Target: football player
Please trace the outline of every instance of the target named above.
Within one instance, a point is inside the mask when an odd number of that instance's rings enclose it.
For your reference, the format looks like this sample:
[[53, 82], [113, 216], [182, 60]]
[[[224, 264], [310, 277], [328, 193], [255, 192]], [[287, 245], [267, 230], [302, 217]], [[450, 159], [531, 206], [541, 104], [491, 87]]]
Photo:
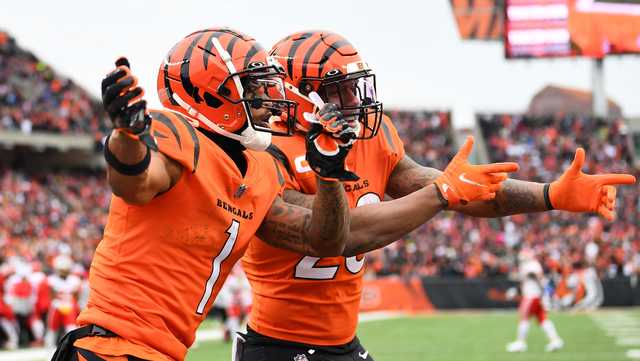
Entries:
[[521, 284], [520, 290], [521, 294], [519, 306], [519, 312], [520, 318], [517, 329], [517, 340], [508, 344], [505, 349], [509, 352], [523, 352], [527, 350], [526, 338], [529, 330], [529, 319], [535, 316], [540, 326], [543, 330], [549, 341], [546, 347], [546, 351], [550, 352], [561, 349], [564, 345], [564, 341], [559, 336], [553, 322], [546, 317], [546, 311], [542, 299], [545, 281], [542, 266], [531, 249], [526, 248], [521, 250], [518, 256], [519, 262], [519, 276]]
[[70, 256], [66, 254], [59, 254], [53, 261], [53, 268], [55, 272], [47, 277], [47, 284], [53, 297], [47, 315], [47, 331], [45, 335], [45, 347], [51, 347], [55, 346], [60, 330], [64, 334], [72, 330], [76, 327], [75, 321], [79, 313], [80, 307], [78, 301], [78, 296], [81, 290], [82, 284], [81, 278], [71, 273], [74, 263]]
[[[194, 340], [196, 329], [205, 316], [230, 270], [243, 253], [251, 237], [257, 233], [268, 241], [275, 235], [300, 243], [326, 256], [341, 254], [349, 227], [348, 207], [340, 179], [356, 176], [344, 169], [343, 161], [349, 149], [347, 144], [323, 133], [322, 127], [309, 137], [323, 140], [323, 146], [334, 146], [335, 152], [328, 154], [320, 148], [319, 142], [309, 141], [308, 158], [317, 175], [318, 196], [312, 211], [284, 203], [279, 195], [284, 179], [272, 157], [263, 150], [269, 145], [272, 134], [285, 135], [290, 133], [295, 103], [284, 98], [283, 70], [252, 37], [227, 28], [212, 28], [193, 33], [176, 43], [162, 63], [158, 75], [159, 94], [166, 109], [148, 112], [141, 90], [124, 57], [116, 62], [117, 68], [102, 81], [102, 100], [114, 127], [104, 146], [108, 180], [114, 194], [103, 239], [97, 247], [90, 271], [90, 294], [87, 307], [78, 317], [79, 328], [69, 333], [60, 341], [54, 360], [183, 360], [187, 350]], [[328, 120], [346, 136], [352, 131], [337, 111], [326, 107], [313, 116]], [[271, 127], [278, 120], [279, 128]]]
[[[270, 146], [272, 134], [290, 135], [294, 124], [296, 103], [285, 98], [283, 84], [284, 70], [254, 39], [231, 29], [214, 28], [195, 32], [176, 44], [161, 65], [158, 77], [159, 96], [166, 109], [147, 112], [142, 89], [137, 86], [126, 59], [117, 60], [118, 67], [103, 80], [103, 102], [115, 128], [105, 142], [105, 158], [108, 164], [107, 177], [114, 194], [103, 239], [96, 250], [90, 270], [90, 294], [87, 306], [77, 319], [82, 327], [69, 333], [60, 341], [54, 360], [89, 359], [183, 360], [188, 347], [193, 343], [196, 329], [207, 313], [231, 268], [242, 255], [254, 233], [273, 245], [320, 257], [342, 255], [347, 237], [351, 240], [362, 236], [395, 237], [394, 228], [383, 221], [400, 213], [412, 224], [441, 210], [443, 203], [432, 186], [397, 201], [351, 214], [355, 224], [363, 225], [366, 218], [379, 226], [366, 229], [361, 226], [351, 228], [347, 201], [341, 181], [359, 179], [356, 174], [346, 169], [344, 162], [358, 127], [347, 122], [334, 104], [328, 103], [307, 117], [313, 123], [305, 138], [305, 159], [313, 171], [317, 192], [310, 209], [285, 203], [279, 195], [286, 179], [275, 159], [265, 151]], [[456, 158], [455, 165], [441, 179], [447, 188], [443, 193], [453, 202], [492, 198], [506, 176], [501, 172], [517, 167], [471, 167], [466, 160], [471, 148], [470, 141]], [[467, 169], [480, 183], [466, 187], [454, 177], [458, 169]]]
[[[313, 167], [305, 159], [305, 135], [313, 125], [314, 93], [318, 93], [322, 101], [337, 104], [346, 120], [358, 127], [357, 141], [346, 158], [346, 167], [361, 176], [359, 180], [344, 183], [351, 209], [380, 202], [386, 194], [399, 201], [434, 188], [447, 208], [475, 216], [492, 217], [557, 209], [581, 212], [598, 212], [608, 218], [613, 218], [616, 189], [610, 184], [629, 184], [636, 180], [630, 175], [585, 175], [580, 170], [584, 157], [583, 150], [577, 150], [574, 165], [557, 181], [547, 185], [509, 179], [493, 196], [484, 198], [485, 202], [462, 202], [451, 189], [452, 180], [458, 181], [458, 186], [477, 187], [481, 180], [465, 162], [464, 168], [455, 158], [444, 171], [421, 166], [406, 155], [401, 141], [390, 119], [382, 113], [382, 105], [376, 97], [376, 77], [356, 49], [343, 36], [327, 31], [310, 31], [291, 34], [274, 45], [270, 54], [280, 60], [287, 73], [286, 88], [288, 97], [299, 102], [295, 136], [275, 139], [273, 153], [278, 154], [290, 176], [282, 197], [288, 202], [311, 208], [317, 188], [314, 183]], [[384, 246], [412, 230], [429, 217], [419, 218], [414, 211], [394, 215], [385, 221], [352, 218], [352, 234], [357, 229], [392, 228], [395, 236], [378, 236], [383, 232], [359, 233], [361, 237], [349, 237], [341, 257], [323, 257], [302, 248], [297, 252], [281, 249], [292, 245], [284, 239], [277, 249], [270, 243], [257, 240], [251, 243], [243, 260], [243, 267], [252, 285], [254, 301], [249, 320], [247, 333], [236, 338], [235, 360], [249, 361], [266, 360], [372, 360], [372, 356], [359, 343], [356, 332], [365, 253]], [[492, 164], [495, 172], [514, 171], [505, 164]], [[470, 141], [462, 148], [470, 151]]]

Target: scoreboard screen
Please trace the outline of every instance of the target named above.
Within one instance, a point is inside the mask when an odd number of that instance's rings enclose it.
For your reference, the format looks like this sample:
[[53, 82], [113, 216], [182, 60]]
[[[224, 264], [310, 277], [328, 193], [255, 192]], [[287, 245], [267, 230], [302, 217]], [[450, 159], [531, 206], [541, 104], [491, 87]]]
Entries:
[[574, 56], [601, 57], [608, 54], [640, 53], [640, 0], [505, 0], [504, 41], [506, 58]]

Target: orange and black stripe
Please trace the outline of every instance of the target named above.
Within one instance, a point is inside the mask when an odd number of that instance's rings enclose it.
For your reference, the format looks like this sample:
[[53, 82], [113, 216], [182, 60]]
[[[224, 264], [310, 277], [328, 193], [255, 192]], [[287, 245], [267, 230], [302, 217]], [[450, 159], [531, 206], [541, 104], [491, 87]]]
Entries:
[[320, 59], [320, 66], [318, 70], [318, 77], [321, 77], [323, 73], [323, 69], [328, 60], [332, 57], [331, 56], [337, 52], [337, 50], [345, 46], [352, 46], [346, 39], [342, 38], [332, 42], [322, 55]]
[[191, 81], [190, 72], [191, 57], [194, 49], [204, 34], [200, 32], [193, 40], [188, 47], [185, 53], [184, 58], [190, 60], [182, 62], [180, 69], [180, 77], [182, 85], [187, 94], [191, 97], [198, 103], [202, 101], [202, 99], [199, 94], [197, 86], [196, 88]]
[[294, 178], [295, 176], [293, 169], [287, 157], [283, 151], [279, 147], [272, 143], [272, 144], [267, 147], [266, 152], [270, 154], [273, 157], [274, 161], [279, 161], [283, 166], [289, 175], [290, 177]]
[[[169, 53], [163, 68], [164, 87], [172, 105], [178, 105], [173, 98], [173, 93], [178, 90], [183, 90], [186, 96], [190, 97], [197, 103], [205, 102], [209, 107], [217, 108], [223, 105], [223, 101], [214, 95], [206, 92], [202, 95], [202, 90], [198, 88], [197, 84], [206, 84], [210, 80], [203, 78], [201, 82], [197, 82], [194, 78], [199, 76], [208, 77], [206, 72], [213, 58], [217, 56], [212, 46], [211, 39], [216, 37], [231, 56], [237, 71], [242, 71], [253, 61], [267, 62], [264, 58], [264, 50], [254, 39], [233, 30], [224, 28], [202, 30], [191, 34], [178, 43]], [[169, 64], [180, 63], [179, 71], [173, 71]], [[182, 89], [177, 89], [177, 79]], [[197, 55], [196, 49], [203, 53]], [[199, 69], [194, 72], [194, 67]]]
[[193, 146], [194, 151], [193, 158], [193, 174], [197, 169], [200, 152], [200, 141], [193, 126], [191, 124], [183, 115], [176, 112], [158, 111], [153, 110], [149, 112], [153, 120], [160, 122], [168, 128], [174, 137], [179, 149], [182, 150], [182, 140], [177, 126], [176, 125], [176, 119], [185, 127], [190, 136]]
[[194, 128], [188, 120], [182, 115], [177, 113], [173, 113], [181, 122], [187, 130], [192, 140], [194, 146], [193, 165], [193, 170], [192, 174], [196, 172], [199, 160], [200, 150], [200, 144], [199, 139], [197, 136]]
[[177, 143], [179, 147], [179, 149], [182, 149], [182, 147], [180, 135], [175, 125], [171, 121], [163, 112], [157, 111], [150, 111], [150, 114], [153, 119], [159, 121], [167, 127], [171, 132], [175, 138]]
[[302, 67], [302, 78], [306, 78], [308, 74], [307, 75], [308, 64], [311, 57], [314, 51], [323, 41], [322, 37], [320, 35], [306, 51], [304, 55]]
[[322, 31], [308, 31], [291, 35], [278, 42], [272, 49], [271, 54], [282, 57], [286, 57], [287, 61], [287, 72], [291, 78], [322, 78], [325, 71], [330, 69], [325, 69], [325, 66], [340, 49], [342, 54], [357, 55], [357, 51], [353, 47], [350, 42], [343, 37], [334, 33]]

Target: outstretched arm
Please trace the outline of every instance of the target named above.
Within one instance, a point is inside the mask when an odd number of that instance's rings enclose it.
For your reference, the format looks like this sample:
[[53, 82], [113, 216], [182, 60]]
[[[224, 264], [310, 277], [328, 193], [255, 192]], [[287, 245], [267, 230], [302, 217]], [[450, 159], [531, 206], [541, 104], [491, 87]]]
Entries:
[[[615, 205], [616, 185], [635, 184], [635, 177], [627, 174], [610, 174], [588, 175], [581, 171], [585, 157], [583, 148], [578, 148], [573, 162], [561, 177], [547, 186], [546, 184], [509, 179], [503, 183], [501, 189], [496, 192], [496, 197], [491, 200], [454, 206], [451, 209], [473, 216], [486, 217], [499, 217], [522, 213], [529, 213], [545, 211], [553, 209], [564, 210], [574, 212], [595, 212], [612, 221], [615, 217]], [[401, 197], [435, 181], [441, 172], [435, 169], [421, 166], [406, 155], [395, 168], [386, 191], [391, 197]]]
[[144, 93], [141, 87], [137, 86], [136, 77], [131, 74], [129, 63], [125, 58], [121, 58], [116, 61], [116, 68], [102, 80], [102, 101], [114, 128], [105, 145], [105, 158], [107, 162], [107, 178], [114, 194], [130, 204], [144, 204], [150, 201], [158, 194], [166, 191], [176, 183], [183, 168], [176, 162], [156, 151], [152, 151], [151, 147], [157, 148], [154, 143], [142, 140], [151, 138], [148, 135], [151, 124], [151, 118], [146, 109], [146, 101], [142, 99]]
[[[495, 196], [495, 191], [506, 177], [505, 172], [515, 171], [518, 165], [514, 163], [497, 163], [485, 165], [472, 165], [468, 163], [467, 158], [471, 151], [474, 139], [470, 136], [446, 169], [444, 173], [435, 180], [435, 184], [423, 187], [403, 197], [390, 201], [358, 207], [351, 210], [351, 225], [345, 247], [342, 256], [353, 256], [386, 246], [428, 221], [447, 205], [453, 205], [475, 201], [479, 199], [489, 199]], [[304, 207], [315, 206], [317, 199], [313, 200], [314, 196], [302, 194], [292, 190], [285, 190], [284, 197], [286, 201], [294, 203]], [[467, 177], [462, 181], [457, 178], [461, 175]]]
[[262, 240], [274, 246], [291, 250], [299, 253], [321, 257], [325, 257], [341, 255], [344, 249], [350, 224], [348, 203], [341, 182], [327, 181], [319, 179], [317, 196], [312, 201], [310, 209], [301, 207], [284, 202], [280, 197], [276, 199], [257, 233]]
[[[458, 205], [451, 208], [468, 215], [480, 217], [499, 217], [522, 213], [528, 213], [539, 212], [548, 210], [544, 200], [544, 184], [510, 179], [506, 179], [493, 200], [473, 202], [464, 205]], [[441, 175], [442, 171], [429, 167], [422, 166], [406, 155], [395, 168], [389, 180], [386, 191], [392, 198], [399, 198], [416, 191], [432, 183]]]
[[[387, 202], [362, 206], [351, 210], [350, 217], [350, 228], [342, 256], [352, 256], [364, 253], [390, 244], [429, 220], [443, 209], [443, 204], [439, 199], [435, 185], [431, 185], [415, 192], [405, 197]], [[303, 194], [293, 190], [285, 190], [284, 201], [280, 200], [276, 201], [268, 218], [263, 224], [258, 233], [259, 238], [276, 247], [288, 249], [306, 255], [320, 257], [327, 256], [316, 249], [304, 239], [310, 233], [304, 229], [311, 227], [310, 208], [317, 203], [317, 197], [313, 195]]]
[[351, 210], [351, 230], [342, 256], [350, 257], [387, 246], [431, 219], [444, 208], [435, 185], [430, 185], [404, 197], [390, 201], [362, 206]]

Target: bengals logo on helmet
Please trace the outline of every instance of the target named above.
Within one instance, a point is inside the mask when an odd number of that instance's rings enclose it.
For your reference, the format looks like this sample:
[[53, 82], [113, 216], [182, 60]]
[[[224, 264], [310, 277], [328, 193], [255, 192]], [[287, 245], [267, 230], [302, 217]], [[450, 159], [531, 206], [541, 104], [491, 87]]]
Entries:
[[[163, 106], [189, 116], [198, 120], [198, 125], [242, 141], [255, 138], [245, 133], [245, 138], [234, 135], [247, 129], [284, 135], [291, 134], [296, 104], [286, 99], [284, 88], [284, 68], [266, 53], [263, 47], [250, 36], [228, 28], [212, 28], [194, 32], [178, 42], [169, 52], [160, 66], [157, 79], [158, 93]], [[270, 126], [272, 116], [284, 121], [285, 127], [274, 128]]]
[[299, 106], [296, 116], [297, 126], [304, 131], [308, 130], [308, 125], [301, 115], [306, 112], [313, 113], [313, 103], [306, 97], [313, 91], [318, 93], [324, 101], [337, 104], [347, 120], [357, 120], [363, 125], [357, 139], [366, 139], [375, 136], [381, 123], [382, 115], [382, 103], [377, 100], [375, 75], [362, 59], [359, 53], [348, 40], [338, 34], [326, 31], [307, 31], [292, 34], [279, 41], [272, 47], [270, 54], [281, 61], [285, 67], [288, 81], [292, 87], [285, 87], [288, 91], [287, 95], [298, 100]]

